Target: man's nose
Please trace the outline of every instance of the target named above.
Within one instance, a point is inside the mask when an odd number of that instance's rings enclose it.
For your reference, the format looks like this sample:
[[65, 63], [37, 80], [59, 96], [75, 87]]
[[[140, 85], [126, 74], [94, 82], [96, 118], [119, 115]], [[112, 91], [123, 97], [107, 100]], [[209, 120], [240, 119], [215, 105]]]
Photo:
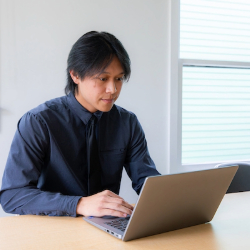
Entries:
[[108, 82], [106, 88], [106, 92], [109, 93], [113, 94], [117, 91], [116, 86], [115, 80], [111, 80], [109, 81]]

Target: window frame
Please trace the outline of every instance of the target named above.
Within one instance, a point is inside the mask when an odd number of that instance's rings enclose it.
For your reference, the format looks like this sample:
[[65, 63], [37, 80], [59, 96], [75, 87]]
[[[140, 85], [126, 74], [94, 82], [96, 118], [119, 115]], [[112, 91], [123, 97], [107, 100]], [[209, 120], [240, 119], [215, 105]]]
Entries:
[[[181, 164], [182, 154], [182, 70], [183, 66], [191, 66], [202, 67], [206, 66], [211, 67], [235, 68], [250, 69], [250, 62], [223, 61], [207, 60], [199, 60], [187, 58], [179, 58], [180, 46], [180, 0], [170, 0], [170, 28], [169, 37], [171, 37], [170, 42], [169, 68], [168, 75], [169, 73], [168, 96], [168, 133], [168, 169], [170, 173], [182, 172], [212, 168], [221, 163], [216, 161], [207, 163], [195, 164]], [[250, 162], [250, 160], [246, 162]]]

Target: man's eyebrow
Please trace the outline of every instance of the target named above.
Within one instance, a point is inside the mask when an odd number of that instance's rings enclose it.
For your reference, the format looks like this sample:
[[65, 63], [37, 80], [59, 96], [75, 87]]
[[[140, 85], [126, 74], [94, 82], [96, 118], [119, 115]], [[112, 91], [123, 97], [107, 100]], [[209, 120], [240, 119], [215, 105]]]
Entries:
[[[104, 74], [111, 74], [108, 72], [104, 71], [99, 74], [99, 75]], [[117, 75], [125, 74], [126, 73], [122, 72], [118, 74]]]

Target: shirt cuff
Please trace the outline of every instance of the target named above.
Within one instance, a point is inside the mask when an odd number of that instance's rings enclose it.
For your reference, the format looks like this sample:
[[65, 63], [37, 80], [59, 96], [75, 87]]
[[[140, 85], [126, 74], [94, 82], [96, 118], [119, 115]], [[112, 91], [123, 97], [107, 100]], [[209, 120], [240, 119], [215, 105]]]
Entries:
[[79, 201], [82, 196], [65, 196], [62, 202], [61, 206], [63, 211], [64, 211], [64, 215], [69, 216], [75, 217], [77, 216], [76, 212], [76, 208]]

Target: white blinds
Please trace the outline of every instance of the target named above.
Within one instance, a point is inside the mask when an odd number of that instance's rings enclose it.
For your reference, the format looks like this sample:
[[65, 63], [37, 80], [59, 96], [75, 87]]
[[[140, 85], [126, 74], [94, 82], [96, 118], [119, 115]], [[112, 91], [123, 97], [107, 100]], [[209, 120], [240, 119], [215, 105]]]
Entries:
[[180, 43], [180, 58], [204, 59], [209, 60], [234, 61], [239, 61], [250, 62], [250, 0], [231, 0], [227, 1], [219, 0], [181, 0]]
[[[200, 62], [203, 60], [209, 60], [209, 67], [202, 67], [198, 65], [192, 64], [193, 66], [183, 66], [182, 91], [182, 164], [188, 164], [229, 161], [250, 160], [250, 63], [248, 68], [241, 68], [240, 63], [245, 62], [247, 65], [250, 61], [250, 0], [242, 0], [181, 0], [180, 51], [180, 58], [190, 60], [196, 59]], [[235, 62], [234, 67], [228, 66], [221, 67], [217, 61]]]
[[196, 163], [235, 160], [246, 160], [250, 158], [250, 69], [238, 69], [202, 67], [183, 67], [183, 96], [182, 111], [182, 163]]

